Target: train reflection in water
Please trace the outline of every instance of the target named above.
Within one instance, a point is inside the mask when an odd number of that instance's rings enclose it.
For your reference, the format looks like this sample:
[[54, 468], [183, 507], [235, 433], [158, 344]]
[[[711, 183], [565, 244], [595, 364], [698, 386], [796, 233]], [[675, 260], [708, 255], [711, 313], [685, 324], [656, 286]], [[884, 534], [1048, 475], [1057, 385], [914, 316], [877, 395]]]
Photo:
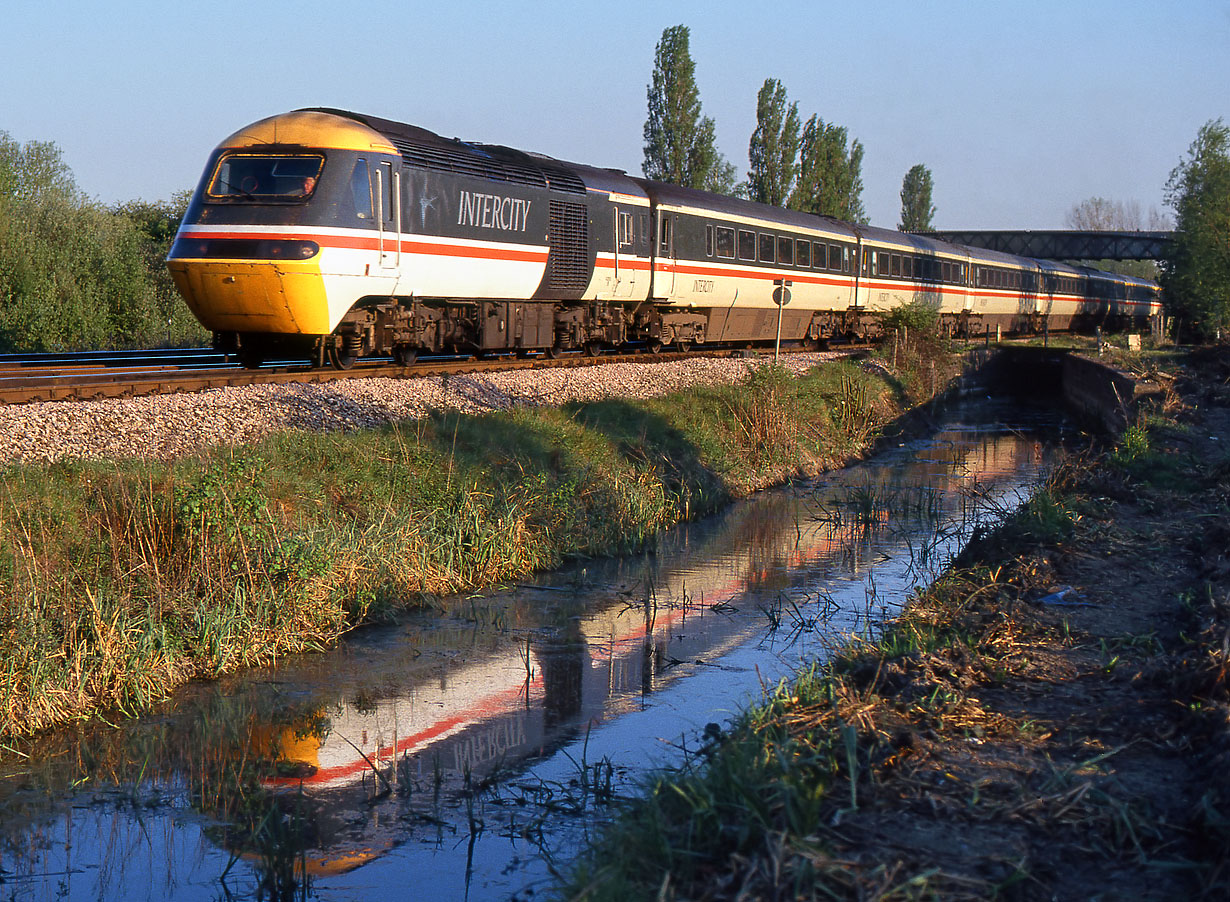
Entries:
[[353, 898], [374, 887], [411, 886], [421, 898], [506, 898], [550, 873], [542, 849], [560, 861], [576, 850], [594, 806], [715, 722], [849, 632], [875, 623], [936, 567], [985, 512], [985, 498], [1014, 494], [1035, 481], [1042, 454], [1034, 439], [956, 426], [930, 440], [810, 484], [758, 496], [711, 520], [675, 529], [644, 555], [584, 565], [490, 597], [448, 600], [444, 608], [359, 633], [334, 654], [310, 656], [180, 694], [171, 710], [123, 726], [42, 740], [43, 759], [0, 783], [0, 876], [19, 898], [216, 898], [221, 874], [229, 897], [280, 898], [305, 888], [320, 898]]
[[[483, 602], [457, 601], [454, 608], [480, 622], [499, 620], [495, 634], [472, 627], [428, 630], [414, 642], [420, 658], [436, 662], [412, 680], [394, 659], [390, 673], [368, 672], [364, 683], [389, 687], [388, 693], [337, 700], [312, 712], [305, 726], [292, 724], [272, 739], [278, 770], [264, 785], [313, 798], [338, 828], [312, 831], [327, 840], [308, 858], [309, 870], [320, 875], [354, 867], [405, 837], [404, 825], [375, 829], [376, 813], [386, 806], [434, 802], [516, 777], [594, 727], [645, 706], [647, 697], [704, 668], [725, 668], [732, 649], [789, 643], [794, 659], [815, 653], [838, 636], [891, 612], [891, 604], [862, 591], [838, 603], [824, 587], [829, 581], [853, 580], [894, 549], [912, 548], [903, 569], [908, 585], [923, 578], [915, 569], [944, 563], [928, 551], [938, 539], [953, 539], [954, 526], [968, 530], [986, 512], [981, 495], [1036, 469], [1042, 447], [1034, 440], [1005, 435], [991, 441], [955, 431], [936, 438], [920, 455], [904, 450], [896, 466], [855, 467], [828, 484], [772, 495], [733, 509], [718, 522], [682, 528], [652, 554], [608, 562], [558, 576], [556, 585], [531, 587]], [[688, 722], [657, 723], [652, 729], [664, 741], [679, 740]], [[712, 698], [700, 700], [698, 711], [713, 707]], [[461, 662], [448, 660], [468, 644]], [[543, 611], [556, 627], [542, 626]]]

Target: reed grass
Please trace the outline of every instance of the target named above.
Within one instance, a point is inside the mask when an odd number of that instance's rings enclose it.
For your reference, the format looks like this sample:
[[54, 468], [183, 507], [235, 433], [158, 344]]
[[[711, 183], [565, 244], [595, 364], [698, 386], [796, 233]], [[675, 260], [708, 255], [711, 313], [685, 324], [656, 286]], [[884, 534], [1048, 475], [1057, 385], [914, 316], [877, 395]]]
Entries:
[[[797, 378], [771, 366], [753, 369], [742, 385], [700, 388], [649, 401], [605, 401], [559, 408], [518, 409], [479, 417], [445, 413], [360, 433], [281, 433], [249, 447], [223, 449], [171, 463], [145, 460], [9, 465], [0, 477], [0, 740], [106, 712], [139, 712], [181, 683], [328, 647], [349, 629], [429, 597], [510, 580], [574, 556], [629, 552], [667, 525], [716, 510], [732, 497], [837, 463], [864, 448], [876, 423], [893, 414], [887, 381], [854, 365], [840, 363]], [[833, 405], [850, 403], [852, 384], [862, 410], [853, 429]]]

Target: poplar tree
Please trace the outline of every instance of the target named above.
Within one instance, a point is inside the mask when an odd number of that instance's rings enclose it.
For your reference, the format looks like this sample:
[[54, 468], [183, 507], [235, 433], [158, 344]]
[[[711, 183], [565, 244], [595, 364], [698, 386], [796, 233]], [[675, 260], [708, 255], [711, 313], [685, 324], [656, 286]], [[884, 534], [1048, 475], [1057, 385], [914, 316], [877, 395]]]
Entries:
[[1174, 235], [1162, 262], [1161, 279], [1165, 299], [1172, 314], [1182, 319], [1184, 331], [1193, 330], [1198, 337], [1210, 339], [1223, 335], [1230, 327], [1230, 128], [1219, 118], [1203, 125], [1183, 160], [1171, 172], [1165, 191], [1166, 203], [1174, 209], [1176, 220]]
[[716, 148], [715, 126], [712, 119], [702, 115], [698, 89], [695, 82], [695, 66], [689, 51], [690, 30], [685, 25], [677, 25], [664, 30], [657, 45], [651, 83], [647, 87], [648, 115], [644, 128], [644, 150], [643, 173], [648, 178], [697, 189], [729, 193], [735, 181], [735, 169]]
[[800, 144], [799, 169], [795, 186], [787, 205], [792, 209], [833, 217], [854, 223], [867, 223], [867, 218], [861, 197], [863, 186], [861, 175], [863, 145], [856, 139], [850, 144], [846, 128], [826, 123], [813, 114], [804, 127]]
[[924, 231], [933, 229], [933, 219], [936, 209], [932, 203], [932, 174], [924, 164], [915, 164], [904, 176], [900, 195], [902, 204], [901, 211], [901, 220], [898, 227], [901, 231]]
[[759, 92], [757, 103], [757, 126], [749, 142], [749, 170], [747, 184], [748, 197], [752, 200], [776, 206], [783, 206], [791, 194], [798, 170], [798, 156], [800, 144], [800, 126], [797, 102], [787, 104], [786, 89], [777, 79], [766, 79]]

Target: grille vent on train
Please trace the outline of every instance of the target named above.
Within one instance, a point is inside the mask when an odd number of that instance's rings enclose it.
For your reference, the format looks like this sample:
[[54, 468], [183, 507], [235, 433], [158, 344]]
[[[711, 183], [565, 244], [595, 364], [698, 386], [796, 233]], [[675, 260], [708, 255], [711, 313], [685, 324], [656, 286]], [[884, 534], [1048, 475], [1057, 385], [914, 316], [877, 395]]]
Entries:
[[393, 143], [406, 163], [417, 167], [542, 188], [548, 187], [547, 179], [540, 170], [526, 166], [519, 166], [507, 161], [498, 161], [465, 145], [449, 146], [424, 144], [395, 138]]
[[590, 267], [588, 243], [588, 213], [585, 205], [555, 201], [549, 201], [549, 229], [550, 247], [548, 259], [548, 275], [546, 287], [552, 290], [585, 290], [590, 278]]
[[584, 183], [575, 173], [557, 166], [552, 165], [551, 161], [540, 159], [538, 161], [545, 174], [550, 186], [553, 190], [581, 195], [585, 195], [586, 189]]

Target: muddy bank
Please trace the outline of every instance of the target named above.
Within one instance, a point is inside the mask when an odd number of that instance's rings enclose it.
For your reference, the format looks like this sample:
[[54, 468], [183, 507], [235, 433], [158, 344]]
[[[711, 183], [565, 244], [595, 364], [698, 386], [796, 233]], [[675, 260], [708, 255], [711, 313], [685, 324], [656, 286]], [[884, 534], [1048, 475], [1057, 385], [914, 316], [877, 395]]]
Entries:
[[1230, 557], [1230, 353], [1197, 354], [1164, 368], [1167, 406], [1125, 433], [1118, 447], [1067, 469], [1005, 528], [976, 542], [949, 576], [918, 597], [877, 642], [858, 642], [832, 663], [780, 688], [725, 735], [715, 735], [690, 766], [653, 783], [574, 875], [565, 895], [573, 899], [894, 898], [1223, 898], [1230, 887], [1230, 796], [1225, 775], [1230, 759]]

